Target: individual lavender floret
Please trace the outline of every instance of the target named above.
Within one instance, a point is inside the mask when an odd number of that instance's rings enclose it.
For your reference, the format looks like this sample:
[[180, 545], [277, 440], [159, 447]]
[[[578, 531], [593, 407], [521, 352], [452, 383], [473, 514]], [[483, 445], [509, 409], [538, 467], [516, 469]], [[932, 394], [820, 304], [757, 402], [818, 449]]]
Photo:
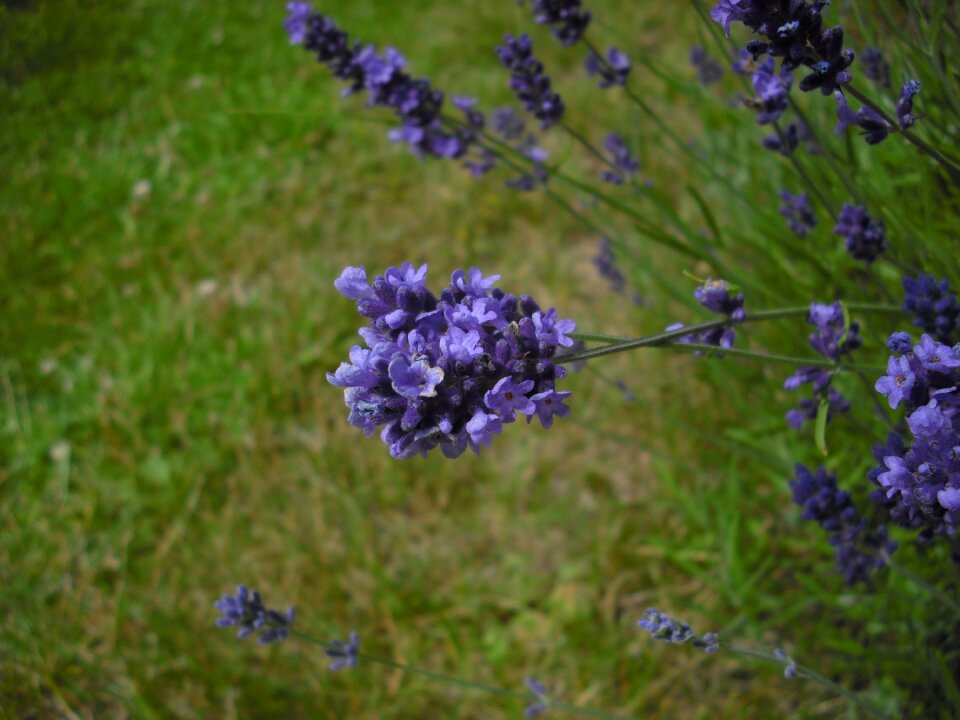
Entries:
[[743, 293], [736, 287], [723, 280], [708, 279], [705, 283], [696, 289], [694, 293], [696, 299], [705, 308], [719, 314], [727, 315], [733, 321], [740, 324], [745, 318], [745, 312], [743, 308], [745, 299]]
[[774, 60], [769, 58], [758, 67], [752, 78], [752, 83], [758, 98], [756, 106], [758, 110], [757, 122], [761, 125], [776, 121], [787, 108], [789, 103], [789, 90], [792, 83], [792, 77], [789, 72], [783, 71], [778, 75], [774, 75]]
[[937, 280], [931, 275], [921, 273], [916, 278], [904, 277], [902, 282], [905, 293], [903, 309], [914, 316], [913, 324], [921, 328], [939, 341], [946, 343], [956, 343], [958, 323], [960, 323], [960, 305], [947, 280]]
[[885, 252], [887, 247], [884, 224], [882, 220], [871, 218], [864, 207], [844, 203], [840, 210], [834, 232], [844, 238], [846, 249], [853, 258], [871, 263], [878, 257]]
[[837, 90], [834, 94], [837, 105], [836, 114], [839, 119], [834, 131], [839, 134], [845, 131], [847, 127], [856, 126], [862, 128], [867, 144], [877, 144], [886, 139], [891, 128], [883, 118], [868, 107], [862, 107], [855, 113], [851, 110], [843, 93]]
[[613, 87], [621, 87], [626, 84], [632, 65], [629, 55], [612, 46], [608, 50], [605, 57], [599, 55], [592, 51], [588, 53], [584, 61], [584, 66], [589, 76], [599, 76], [598, 84], [600, 88], [605, 89]]
[[690, 50], [690, 62], [696, 68], [698, 80], [703, 86], [708, 86], [720, 80], [723, 75], [723, 66], [709, 55], [702, 46], [693, 46]]
[[439, 447], [447, 457], [456, 457], [466, 450], [488, 446], [505, 425], [523, 414], [529, 422], [536, 416], [546, 428], [571, 411], [563, 402], [571, 393], [556, 391], [556, 381], [566, 374], [556, 350], [573, 346], [574, 321], [558, 318], [555, 308], [544, 311], [528, 296], [518, 298], [495, 287], [498, 276], [485, 276], [476, 268], [455, 271], [438, 299], [425, 285], [427, 268], [404, 263], [369, 281], [363, 268], [347, 267], [334, 284], [341, 293], [356, 302], [358, 310], [370, 323], [359, 331], [367, 347], [353, 346], [349, 361], [327, 376], [329, 383], [344, 388], [345, 402], [350, 411], [349, 422], [371, 436], [376, 430], [394, 458], [408, 458]]
[[783, 650], [776, 647], [773, 651], [775, 657], [785, 665], [783, 674], [785, 678], [790, 679], [795, 678], [797, 671], [797, 664], [790, 655]]
[[816, 225], [817, 221], [807, 193], [793, 194], [787, 191], [781, 191], [780, 196], [783, 202], [778, 211], [787, 221], [788, 226], [798, 237], [805, 237]]
[[795, 479], [790, 481], [794, 502], [803, 508], [803, 519], [817, 521], [829, 535], [829, 543], [836, 548], [835, 553], [838, 568], [848, 586], [867, 581], [873, 572], [887, 565], [887, 558], [896, 548], [896, 543], [888, 540], [885, 525], [872, 530], [856, 509], [849, 494], [838, 488], [835, 476], [829, 473], [822, 466], [814, 473], [801, 464], [795, 466]]
[[346, 643], [336, 640], [332, 641], [326, 645], [324, 652], [332, 661], [329, 667], [330, 670], [337, 671], [347, 668], [352, 668], [357, 666], [360, 638], [357, 632], [352, 631]]
[[525, 680], [525, 684], [534, 697], [532, 702], [524, 709], [524, 717], [538, 717], [544, 714], [549, 708], [550, 701], [545, 686], [535, 679], [528, 676]]
[[637, 626], [647, 631], [653, 639], [674, 644], [680, 644], [690, 641], [693, 646], [707, 653], [712, 653], [719, 649], [719, 641], [716, 633], [710, 632], [700, 636], [695, 635], [689, 624], [677, 621], [653, 608], [645, 610], [644, 617], [637, 622]]
[[640, 170], [640, 163], [631, 153], [629, 148], [623, 138], [618, 135], [612, 133], [607, 135], [604, 146], [609, 153], [613, 164], [618, 170], [606, 170], [601, 173], [601, 180], [613, 184], [622, 184], [633, 177]]
[[881, 50], [877, 48], [867, 47], [860, 57], [860, 64], [866, 77], [884, 87], [890, 88], [890, 67]]
[[598, 244], [597, 254], [593, 257], [593, 262], [599, 274], [608, 281], [611, 291], [617, 293], [622, 293], [626, 288], [627, 281], [625, 276], [619, 266], [614, 255], [612, 246], [608, 238], [601, 238]]
[[264, 607], [259, 591], [249, 589], [243, 585], [239, 585], [235, 596], [225, 596], [216, 602], [215, 607], [224, 614], [216, 623], [219, 627], [240, 626], [235, 637], [242, 639], [259, 632], [258, 643], [265, 644], [282, 641], [288, 636], [295, 617], [295, 610], [290, 607], [286, 613]]
[[896, 108], [898, 123], [901, 129], [907, 129], [913, 126], [915, 122], [915, 118], [912, 114], [913, 108], [913, 98], [921, 91], [921, 85], [919, 81], [915, 80], [909, 80], [905, 82], [900, 91]]
[[306, 36], [307, 26], [307, 22], [313, 11], [310, 3], [306, 2], [288, 2], [287, 5], [288, 16], [284, 23], [284, 28], [289, 37], [290, 44], [298, 45], [303, 43]]
[[562, 119], [565, 109], [564, 103], [557, 93], [553, 92], [549, 78], [544, 72], [543, 65], [533, 56], [531, 39], [526, 33], [517, 38], [507, 33], [504, 38], [504, 44], [496, 49], [501, 62], [511, 72], [510, 83], [511, 89], [527, 110], [541, 121], [541, 126], [545, 129], [558, 122]]
[[552, 34], [566, 47], [572, 46], [580, 40], [589, 24], [591, 16], [589, 11], [583, 10], [581, 0], [533, 0], [532, 5], [535, 22], [552, 26]]

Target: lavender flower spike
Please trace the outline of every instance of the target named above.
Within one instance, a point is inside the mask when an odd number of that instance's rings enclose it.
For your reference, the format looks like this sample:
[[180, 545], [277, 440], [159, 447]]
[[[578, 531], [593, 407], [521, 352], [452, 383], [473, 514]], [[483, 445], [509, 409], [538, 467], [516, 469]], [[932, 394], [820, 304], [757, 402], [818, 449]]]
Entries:
[[333, 671], [338, 671], [342, 669], [355, 667], [358, 661], [358, 657], [360, 638], [357, 632], [352, 631], [349, 636], [348, 642], [345, 643], [341, 641], [335, 640], [329, 643], [325, 649], [325, 653], [332, 661], [328, 668]]
[[584, 60], [584, 66], [589, 76], [599, 76], [598, 84], [601, 89], [607, 89], [613, 87], [621, 87], [626, 84], [632, 65], [629, 55], [612, 46], [608, 50], [605, 57], [599, 55], [591, 51]]
[[590, 12], [583, 10], [581, 0], [533, 0], [532, 7], [536, 23], [552, 26], [552, 33], [560, 42], [563, 46], [568, 47], [578, 43], [586, 30], [591, 18]]
[[559, 95], [552, 90], [549, 77], [545, 74], [543, 66], [533, 55], [531, 38], [526, 33], [517, 38], [507, 33], [504, 38], [504, 44], [496, 49], [502, 65], [511, 70], [510, 85], [511, 89], [527, 110], [541, 121], [541, 126], [545, 129], [561, 120], [566, 109]]
[[535, 679], [529, 676], [525, 680], [525, 684], [534, 697], [532, 702], [524, 709], [524, 717], [538, 717], [544, 714], [549, 708], [550, 701], [545, 686]]
[[238, 585], [236, 596], [223, 596], [214, 606], [224, 614], [217, 621], [217, 626], [222, 627], [239, 626], [237, 638], [242, 639], [259, 632], [258, 643], [265, 644], [282, 641], [288, 636], [295, 617], [295, 611], [292, 607], [285, 613], [264, 607], [259, 591], [249, 589], [243, 585]]
[[887, 246], [884, 223], [869, 216], [864, 207], [844, 203], [840, 210], [834, 232], [844, 238], [846, 248], [852, 257], [870, 264], [885, 252]]
[[637, 622], [637, 626], [647, 631], [653, 639], [674, 644], [680, 644], [690, 641], [693, 646], [707, 653], [716, 652], [719, 648], [719, 641], [716, 633], [710, 632], [700, 636], [696, 635], [689, 624], [677, 621], [653, 608], [645, 610], [644, 617]]
[[783, 202], [778, 211], [787, 221], [788, 226], [798, 237], [804, 237], [814, 228], [817, 222], [807, 193], [793, 194], [787, 191], [781, 191], [780, 196]]
[[915, 118], [912, 114], [913, 106], [913, 98], [921, 91], [921, 85], [919, 81], [915, 80], [908, 80], [902, 87], [900, 91], [896, 108], [896, 112], [899, 125], [901, 129], [907, 129], [913, 126], [915, 122]]

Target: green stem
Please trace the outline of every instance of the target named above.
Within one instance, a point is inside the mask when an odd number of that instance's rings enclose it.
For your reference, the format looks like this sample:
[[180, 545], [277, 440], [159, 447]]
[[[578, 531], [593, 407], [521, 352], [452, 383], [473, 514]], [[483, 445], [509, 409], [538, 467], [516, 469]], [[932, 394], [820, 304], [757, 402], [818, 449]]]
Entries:
[[[835, 682], [806, 666], [795, 664], [796, 677], [804, 677], [812, 680], [818, 684], [842, 696], [875, 717], [882, 718], [889, 717], [876, 707]], [[773, 662], [782, 666], [785, 662], [772, 653], [736, 646], [723, 646], [734, 654]]]
[[938, 588], [928, 583], [922, 578], [910, 571], [893, 560], [885, 551], [882, 555], [884, 560], [891, 569], [940, 600], [955, 612], [960, 613], [960, 603]]
[[[372, 663], [400, 670], [407, 673], [417, 675], [448, 684], [467, 689], [479, 690], [495, 696], [527, 701], [541, 700], [532, 693], [506, 689], [484, 683], [464, 679], [409, 665], [390, 659], [358, 652], [357, 658]], [[624, 717], [592, 709], [547, 699], [547, 706], [552, 710], [559, 710], [584, 717], [597, 718], [603, 720], [626, 720]], [[293, 631], [291, 634], [303, 640], [325, 647], [328, 643], [301, 632]]]

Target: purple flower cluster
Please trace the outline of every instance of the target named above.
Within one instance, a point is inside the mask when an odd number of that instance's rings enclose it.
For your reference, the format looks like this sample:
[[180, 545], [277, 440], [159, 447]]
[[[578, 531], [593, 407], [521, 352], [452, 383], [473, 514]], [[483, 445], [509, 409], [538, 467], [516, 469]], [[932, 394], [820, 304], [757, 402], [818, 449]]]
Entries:
[[608, 281], [611, 292], [620, 293], [624, 292], [627, 282], [626, 278], [617, 262], [610, 242], [608, 238], [601, 238], [598, 245], [597, 253], [593, 259], [593, 263], [601, 277], [605, 278]]
[[877, 48], [866, 47], [860, 58], [860, 64], [866, 77], [884, 87], [890, 88], [890, 67], [881, 50]]
[[723, 75], [723, 66], [708, 54], [702, 46], [693, 46], [690, 50], [690, 63], [696, 68], [698, 81], [704, 86], [708, 86], [720, 80]]
[[[713, 312], [725, 315], [734, 323], [741, 323], [746, 317], [744, 307], [745, 298], [739, 288], [721, 279], [709, 279], [694, 291], [694, 296], [702, 306]], [[735, 331], [733, 327], [717, 327], [677, 338], [674, 342], [710, 345], [723, 348], [731, 348], [735, 340]], [[666, 327], [667, 332], [683, 328], [683, 323], [676, 323]]]
[[[811, 304], [808, 320], [815, 328], [808, 338], [812, 348], [825, 357], [836, 362], [860, 346], [861, 342], [858, 336], [859, 324], [855, 321], [846, 326], [842, 304], [838, 302], [830, 304]], [[794, 429], [800, 429], [806, 421], [816, 418], [820, 403], [826, 399], [829, 407], [828, 418], [836, 413], [849, 411], [849, 402], [832, 385], [833, 372], [822, 368], [805, 366], [800, 368], [785, 380], [784, 388], [791, 391], [809, 383], [813, 391], [813, 397], [802, 400], [797, 407], [786, 414], [787, 423]]]
[[676, 620], [650, 607], [645, 612], [643, 617], [637, 622], [637, 626], [647, 631], [653, 639], [674, 644], [680, 644], [690, 641], [693, 646], [703, 650], [707, 653], [716, 652], [720, 647], [717, 633], [710, 632], [700, 636], [695, 635], [690, 625]]
[[324, 652], [332, 661], [328, 668], [332, 671], [338, 671], [347, 668], [352, 668], [356, 666], [358, 659], [360, 637], [355, 631], [351, 631], [347, 643], [337, 640], [332, 641], [326, 645]]
[[783, 203], [779, 209], [779, 214], [787, 220], [788, 227], [799, 237], [805, 237], [816, 225], [817, 221], [807, 193], [793, 194], [784, 190], [779, 194]]
[[285, 613], [264, 607], [259, 591], [249, 589], [243, 585], [238, 585], [236, 596], [225, 596], [216, 602], [215, 607], [224, 614], [216, 623], [219, 627], [239, 626], [237, 638], [242, 639], [259, 632], [258, 643], [265, 644], [282, 641], [288, 636], [295, 617], [295, 611], [292, 607]]
[[582, 9], [582, 0], [533, 0], [532, 5], [535, 21], [539, 24], [552, 26], [552, 32], [562, 45], [568, 47], [574, 45], [581, 39], [589, 24], [591, 17], [590, 12]]
[[896, 543], [889, 540], [885, 525], [873, 530], [858, 511], [848, 493], [839, 489], [835, 476], [827, 472], [822, 466], [814, 473], [801, 464], [796, 464], [795, 479], [790, 481], [794, 502], [803, 508], [802, 518], [818, 522], [829, 534], [829, 543], [834, 546], [837, 565], [847, 585], [867, 581], [874, 571], [886, 565], [885, 557], [896, 550]]
[[343, 295], [357, 302], [358, 311], [371, 322], [359, 331], [367, 347], [353, 346], [349, 361], [327, 376], [330, 383], [345, 388], [345, 403], [350, 410], [349, 421], [369, 435], [382, 425], [381, 438], [395, 458], [408, 458], [439, 446], [446, 457], [457, 457], [469, 447], [476, 453], [521, 414], [529, 423], [536, 415], [544, 427], [550, 427], [555, 416], [563, 417], [571, 412], [564, 402], [571, 392], [555, 390], [555, 381], [565, 375], [565, 369], [552, 361], [558, 347], [571, 347], [575, 342], [566, 335], [576, 328], [572, 319], [559, 319], [554, 308], [543, 312], [530, 296], [508, 294], [493, 286], [499, 276], [484, 277], [478, 269], [456, 270], [438, 299], [425, 287], [426, 265], [416, 269], [408, 262], [368, 282], [364, 268], [347, 267], [334, 284]]
[[601, 178], [604, 182], [619, 185], [633, 178], [640, 168], [640, 163], [632, 154], [629, 147], [621, 136], [612, 133], [607, 135], [604, 145], [605, 149], [610, 153], [611, 163], [617, 170], [606, 170], [601, 173]]
[[891, 434], [886, 445], [874, 447], [874, 456], [880, 464], [869, 472], [869, 478], [879, 486], [872, 498], [888, 509], [894, 522], [904, 527], [920, 530], [920, 540], [926, 542], [938, 534], [954, 535], [960, 522], [960, 368], [960, 346], [949, 347], [924, 334], [918, 344], [911, 346], [907, 333], [894, 333], [887, 344], [895, 352], [888, 360], [887, 373], [876, 381], [875, 389], [887, 397], [891, 409], [903, 405], [907, 413], [906, 423], [914, 439], [908, 448], [899, 435]]
[[565, 106], [559, 95], [552, 90], [550, 78], [545, 74], [543, 66], [533, 55], [531, 39], [526, 33], [517, 38], [507, 33], [504, 38], [504, 44], [496, 49], [501, 64], [510, 70], [510, 87], [527, 111], [534, 115], [545, 129], [560, 121], [565, 111]]
[[763, 54], [782, 58], [781, 71], [791, 71], [803, 65], [812, 71], [798, 83], [800, 90], [806, 92], [819, 88], [825, 96], [852, 79], [848, 69], [855, 57], [852, 51], [843, 49], [844, 32], [840, 26], [823, 29], [821, 11], [828, 4], [828, 0], [792, 0], [788, 2], [781, 0], [721, 0], [711, 11], [711, 18], [722, 25], [729, 37], [731, 22], [741, 22], [765, 38], [748, 42], [747, 48], [756, 60]]
[[506, 186], [522, 192], [531, 191], [547, 183], [549, 176], [545, 163], [549, 154], [537, 144], [537, 136], [527, 131], [525, 118], [510, 106], [494, 109], [491, 113], [491, 127], [497, 136], [531, 161], [531, 168], [505, 181]]
[[938, 280], [927, 274], [921, 273], [916, 278], [904, 277], [902, 283], [905, 291], [904, 310], [914, 316], [913, 324], [922, 329], [941, 342], [952, 343], [958, 341], [957, 331], [960, 324], [960, 305], [947, 280]]
[[851, 110], [843, 93], [838, 90], [834, 93], [837, 106], [836, 113], [838, 121], [834, 131], [839, 134], [845, 131], [847, 127], [854, 126], [862, 128], [867, 144], [877, 144], [885, 140], [891, 129], [889, 124], [879, 115], [871, 109], [865, 106], [858, 109], [855, 113]]
[[532, 702], [524, 709], [524, 717], [538, 717], [544, 714], [549, 708], [550, 702], [547, 691], [544, 685], [532, 677], [525, 678], [525, 684], [533, 696]]
[[621, 87], [626, 84], [632, 65], [629, 55], [612, 46], [608, 48], [605, 58], [592, 51], [587, 55], [584, 61], [584, 66], [589, 76], [599, 76], [598, 84], [601, 89], [605, 89], [613, 87]]
[[454, 158], [463, 157], [475, 140], [476, 121], [482, 117], [472, 110], [465, 128], [453, 130], [444, 129], [440, 123], [444, 95], [442, 91], [434, 89], [426, 78], [415, 79], [402, 70], [407, 62], [397, 50], [390, 48], [381, 56], [374, 46], [351, 43], [346, 32], [338, 28], [332, 19], [314, 11], [308, 2], [290, 2], [284, 26], [292, 44], [301, 45], [329, 67], [334, 76], [348, 84], [345, 95], [367, 91], [370, 104], [389, 108], [394, 111], [402, 125], [390, 131], [391, 140], [405, 142], [415, 154]]
[[913, 98], [921, 91], [921, 83], [916, 80], [908, 80], [902, 87], [899, 94], [896, 109], [896, 113], [899, 125], [901, 129], [907, 129], [913, 126], [916, 119], [912, 114], [913, 108]]
[[790, 122], [783, 130], [767, 136], [763, 138], [762, 144], [766, 149], [777, 152], [788, 157], [799, 145], [801, 141], [806, 143], [806, 150], [808, 154], [815, 155], [820, 154], [821, 150], [814, 140], [814, 136], [807, 125], [801, 122]]
[[855, 259], [864, 261], [869, 264], [886, 251], [887, 245], [883, 221], [870, 217], [864, 207], [844, 203], [840, 210], [834, 230], [836, 234], [844, 238], [846, 248], [850, 255]]
[[758, 112], [757, 121], [762, 125], [775, 122], [788, 107], [789, 99], [789, 91], [792, 84], [792, 76], [789, 71], [782, 70], [779, 75], [774, 73], [774, 63], [773, 58], [769, 58], [758, 66], [752, 77], [752, 84], [757, 95], [757, 100], [752, 104]]

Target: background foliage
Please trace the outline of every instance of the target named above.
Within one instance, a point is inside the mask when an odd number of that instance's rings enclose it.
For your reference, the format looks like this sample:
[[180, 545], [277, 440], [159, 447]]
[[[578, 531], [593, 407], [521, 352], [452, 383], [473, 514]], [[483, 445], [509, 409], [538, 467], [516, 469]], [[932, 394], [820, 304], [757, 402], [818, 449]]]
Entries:
[[[4, 717], [380, 717], [516, 717], [522, 708], [372, 666], [332, 675], [315, 647], [239, 645], [213, 627], [212, 602], [240, 580], [262, 589], [271, 604], [293, 603], [315, 635], [341, 637], [356, 627], [371, 653], [513, 688], [533, 674], [568, 701], [639, 717], [838, 717], [846, 703], [808, 684], [784, 680], [778, 668], [652, 645], [633, 625], [648, 604], [756, 646], [777, 646], [901, 715], [925, 717], [960, 706], [956, 620], [920, 588], [891, 573], [880, 576], [871, 592], [844, 590], [820, 530], [799, 520], [786, 483], [795, 461], [819, 462], [810, 431], [787, 433], [782, 417], [797, 399], [780, 390], [789, 366], [694, 358], [657, 349], [596, 362], [568, 380], [574, 414], [548, 432], [514, 426], [481, 458], [397, 461], [346, 424], [340, 393], [324, 380], [353, 341], [358, 320], [331, 284], [343, 265], [430, 261], [435, 284], [456, 267], [478, 266], [595, 331], [638, 335], [700, 318], [688, 276], [723, 275], [746, 290], [749, 309], [835, 300], [899, 300], [901, 268], [881, 261], [868, 270], [847, 256], [824, 211], [814, 235], [797, 241], [776, 212], [779, 189], [804, 190], [795, 166], [758, 146], [762, 131], [734, 96], [744, 89], [728, 74], [721, 88], [702, 89], [686, 56], [692, 41], [721, 52], [694, 7], [591, 1], [599, 36], [633, 51], [636, 89], [706, 164], [696, 165], [642, 112], [583, 78], [579, 52], [563, 50], [515, 3], [351, 2], [322, 7], [357, 38], [401, 47], [415, 70], [451, 92], [478, 95], [487, 108], [510, 100], [492, 49], [504, 32], [530, 31], [570, 109], [570, 122], [597, 141], [614, 128], [630, 139], [663, 202], [636, 205], [653, 222], [696, 244], [704, 259], [677, 256], [623, 227], [617, 252], [644, 304], [610, 293], [591, 265], [598, 238], [537, 195], [510, 194], [495, 177], [473, 182], [456, 164], [420, 161], [386, 142], [383, 124], [284, 39], [282, 3], [65, 1], [0, 6], [0, 229], [0, 497], [0, 614], [0, 714]], [[883, 214], [897, 263], [957, 280], [955, 196], [923, 158], [897, 137], [871, 149], [854, 136], [834, 137], [833, 101], [816, 96], [801, 101], [839, 167], [799, 155], [804, 172], [838, 205], [853, 190]], [[923, 123], [955, 142], [956, 64], [948, 29], [913, 28], [897, 2], [853, 6], [852, 44], [881, 43], [899, 74], [923, 80]], [[886, 432], [868, 392], [852, 377], [853, 412], [828, 428], [829, 465], [861, 500], [870, 447]], [[798, 321], [745, 330], [746, 346], [805, 355], [807, 328]], [[884, 363], [883, 338], [903, 321], [874, 315], [863, 320], [864, 361]], [[598, 168], [556, 133], [544, 141], [566, 169], [591, 175]], [[905, 536], [900, 559], [931, 579], [946, 565], [943, 546], [920, 558]]]

